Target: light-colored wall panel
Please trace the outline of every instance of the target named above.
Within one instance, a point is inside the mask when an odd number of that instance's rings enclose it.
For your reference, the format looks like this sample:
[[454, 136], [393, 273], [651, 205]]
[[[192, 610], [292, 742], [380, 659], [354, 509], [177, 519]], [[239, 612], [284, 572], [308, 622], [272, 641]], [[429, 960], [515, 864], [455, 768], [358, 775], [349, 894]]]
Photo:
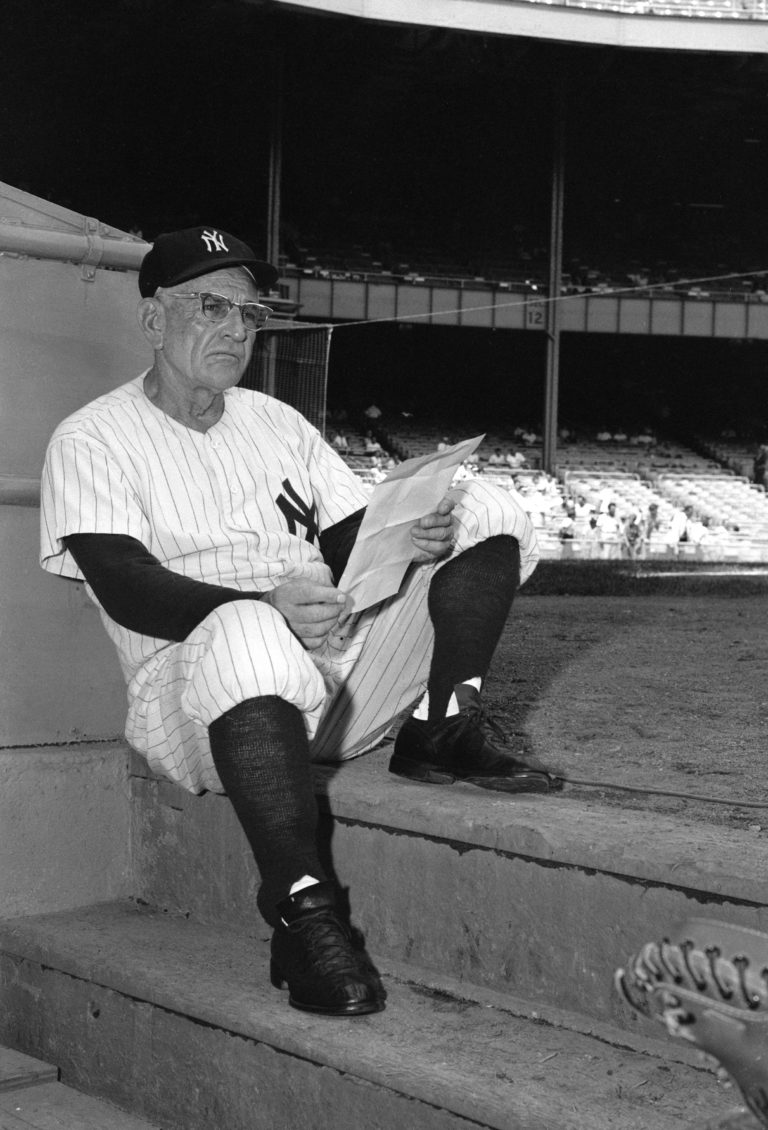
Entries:
[[669, 300], [654, 298], [651, 304], [651, 330], [653, 334], [680, 336], [682, 322], [681, 305], [681, 300]]
[[54, 428], [63, 418], [92, 399], [134, 377], [151, 363], [151, 353], [136, 322], [136, 308], [139, 298], [136, 272], [97, 270], [93, 281], [84, 281], [81, 267], [71, 263], [0, 256], [0, 475], [39, 477], [47, 442]]
[[491, 290], [472, 290], [466, 288], [460, 292], [461, 300], [461, 306], [460, 325], [467, 326], [489, 328], [493, 327], [493, 308], [494, 296]]
[[365, 292], [365, 285], [359, 282], [340, 280], [333, 280], [331, 284], [332, 294], [333, 318], [353, 321], [362, 320], [366, 317]]
[[746, 303], [725, 303], [719, 302], [715, 303], [714, 332], [715, 336], [728, 338], [739, 337], [744, 337], [746, 332]]
[[621, 299], [619, 309], [618, 329], [620, 333], [637, 334], [648, 334], [650, 324], [650, 299], [639, 298], [641, 299]]
[[707, 337], [712, 336], [714, 311], [714, 304], [708, 301], [700, 303], [694, 300], [683, 303], [683, 321], [684, 331], [686, 335]]
[[394, 284], [386, 283], [382, 284], [369, 284], [368, 312], [370, 319], [394, 317], [397, 289]]
[[89, 599], [82, 584], [49, 575], [39, 567], [39, 510], [35, 507], [0, 505], [0, 720], [0, 747], [122, 736], [127, 706], [125, 686], [114, 646], [105, 634], [96, 607]]

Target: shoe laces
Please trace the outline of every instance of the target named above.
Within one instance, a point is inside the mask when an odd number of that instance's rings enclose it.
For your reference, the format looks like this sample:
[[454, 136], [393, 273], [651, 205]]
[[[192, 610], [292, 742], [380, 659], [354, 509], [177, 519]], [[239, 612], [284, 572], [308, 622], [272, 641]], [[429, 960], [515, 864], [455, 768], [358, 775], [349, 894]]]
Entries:
[[499, 741], [506, 745], [508, 741], [507, 734], [494, 715], [489, 714], [480, 701], [475, 701], [462, 708], [459, 713], [479, 727], [487, 727]]
[[320, 975], [343, 975], [362, 972], [365, 964], [355, 952], [349, 934], [342, 923], [332, 912], [322, 911], [305, 917], [293, 925], [292, 932], [304, 941], [306, 958]]

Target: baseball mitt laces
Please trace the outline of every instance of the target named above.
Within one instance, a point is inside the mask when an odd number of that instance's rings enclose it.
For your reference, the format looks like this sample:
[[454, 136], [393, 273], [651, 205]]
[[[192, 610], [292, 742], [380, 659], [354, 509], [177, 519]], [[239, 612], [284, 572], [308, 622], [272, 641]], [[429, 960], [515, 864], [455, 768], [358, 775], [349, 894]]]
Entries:
[[743, 1121], [719, 1122], [711, 1127], [768, 1127], [768, 935], [757, 931], [707, 919], [691, 919], [660, 942], [649, 942], [614, 976], [617, 990], [637, 1013], [663, 1022], [670, 1034], [686, 1039], [717, 1060], [728, 1077], [737, 1084], [752, 1115], [733, 1115]]

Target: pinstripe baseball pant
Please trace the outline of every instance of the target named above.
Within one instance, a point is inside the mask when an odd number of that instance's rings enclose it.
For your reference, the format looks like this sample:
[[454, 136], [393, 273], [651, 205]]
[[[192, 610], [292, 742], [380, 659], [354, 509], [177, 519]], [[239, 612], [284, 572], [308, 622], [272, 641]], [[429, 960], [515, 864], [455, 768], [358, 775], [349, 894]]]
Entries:
[[[137, 674], [129, 686], [130, 708], [125, 736], [146, 757], [151, 768], [193, 791], [223, 791], [211, 757], [207, 729], [212, 721], [246, 699], [273, 694], [297, 706], [305, 720], [313, 760], [343, 760], [367, 751], [384, 736], [400, 713], [416, 701], [426, 688], [434, 637], [427, 607], [428, 584], [437, 565], [413, 565], [397, 595], [350, 620], [317, 651], [306, 651], [279, 613], [265, 602], [234, 601], [211, 612], [184, 641], [160, 650]], [[520, 544], [523, 578], [531, 572], [536, 560], [535, 534], [525, 515], [507, 492], [478, 480], [467, 480], [451, 490], [456, 554], [493, 535], [514, 535]]]

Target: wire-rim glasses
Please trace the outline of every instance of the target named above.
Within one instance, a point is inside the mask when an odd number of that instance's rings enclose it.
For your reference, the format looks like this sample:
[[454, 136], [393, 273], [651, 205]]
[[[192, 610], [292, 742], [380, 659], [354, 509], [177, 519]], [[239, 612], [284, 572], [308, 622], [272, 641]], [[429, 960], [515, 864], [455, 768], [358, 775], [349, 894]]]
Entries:
[[229, 316], [234, 306], [239, 310], [245, 329], [250, 332], [256, 332], [264, 327], [269, 319], [273, 314], [273, 310], [269, 307], [260, 303], [252, 302], [238, 303], [224, 296], [214, 292], [170, 292], [168, 297], [184, 299], [199, 299], [201, 313], [206, 320], [213, 323], [220, 323], [225, 321]]

